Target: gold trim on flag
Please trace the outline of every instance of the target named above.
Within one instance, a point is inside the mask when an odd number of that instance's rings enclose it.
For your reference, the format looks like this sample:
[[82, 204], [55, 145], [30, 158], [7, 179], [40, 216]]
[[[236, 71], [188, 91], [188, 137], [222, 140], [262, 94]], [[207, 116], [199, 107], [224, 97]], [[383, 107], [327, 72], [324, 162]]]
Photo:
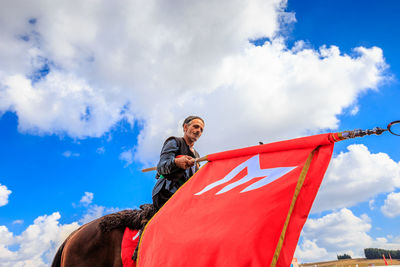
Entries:
[[332, 133], [331, 136], [334, 141], [335, 142], [341, 141], [340, 140], [340, 136], [339, 139], [336, 138], [335, 133]]
[[309, 155], [301, 172], [297, 183], [290, 207], [288, 213], [286, 220], [279, 239], [273, 258], [270, 266], [275, 267], [279, 258], [280, 254], [283, 244], [286, 232], [291, 216], [299, 194], [305, 179], [308, 171], [316, 149], [314, 149]]

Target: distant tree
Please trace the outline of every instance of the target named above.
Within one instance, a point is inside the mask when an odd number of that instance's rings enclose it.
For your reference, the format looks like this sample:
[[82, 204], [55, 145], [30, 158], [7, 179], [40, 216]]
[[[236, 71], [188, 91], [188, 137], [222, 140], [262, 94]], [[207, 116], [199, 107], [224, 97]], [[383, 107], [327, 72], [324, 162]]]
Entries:
[[392, 259], [400, 259], [400, 250], [387, 250], [376, 248], [366, 248], [364, 249], [365, 257], [368, 259], [381, 259], [383, 254], [387, 258], [389, 258], [389, 253]]
[[342, 254], [344, 255], [337, 255], [337, 259], [339, 260], [346, 259], [351, 259], [351, 256], [347, 254]]

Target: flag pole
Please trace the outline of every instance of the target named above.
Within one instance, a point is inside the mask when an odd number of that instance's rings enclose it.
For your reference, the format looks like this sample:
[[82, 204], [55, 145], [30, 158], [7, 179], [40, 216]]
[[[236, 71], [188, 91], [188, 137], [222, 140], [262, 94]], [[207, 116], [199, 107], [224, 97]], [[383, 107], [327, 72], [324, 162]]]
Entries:
[[336, 142], [344, 140], [349, 139], [366, 136], [367, 135], [380, 135], [384, 132], [388, 130], [389, 129], [385, 129], [378, 127], [374, 127], [376, 128], [364, 130], [360, 129], [356, 129], [351, 131], [346, 131], [334, 133], [331, 134], [332, 139]]
[[[207, 156], [204, 156], [200, 158], [195, 158], [195, 164], [201, 162], [209, 160], [207, 158]], [[152, 167], [150, 168], [142, 169], [142, 172], [147, 172], [157, 170], [157, 167]]]
[[[392, 134], [398, 136], [400, 136], [400, 134], [399, 130], [395, 131], [391, 128], [395, 125], [400, 123], [400, 119], [392, 122], [388, 124], [387, 128], [385, 129], [378, 127], [371, 129], [364, 130], [360, 129], [356, 129], [351, 131], [346, 131], [334, 133], [331, 133], [331, 137], [334, 142], [336, 142], [344, 140], [349, 139], [366, 136], [367, 135], [381, 135], [383, 132], [388, 131]], [[195, 159], [195, 163], [206, 161], [208, 160], [207, 156], [203, 156], [205, 157], [197, 158]], [[150, 168], [142, 169], [142, 172], [147, 172], [157, 170], [157, 167], [152, 167]], [[262, 144], [261, 141], [260, 144]]]
[[400, 123], [400, 119], [392, 122], [388, 124], [387, 128], [385, 129], [378, 127], [371, 129], [364, 130], [360, 129], [356, 129], [351, 131], [346, 131], [334, 133], [330, 134], [332, 138], [335, 142], [344, 140], [349, 139], [366, 136], [367, 135], [381, 135], [383, 132], [388, 131], [392, 134], [398, 136], [400, 136], [399, 130], [396, 130], [392, 129], [393, 126]]

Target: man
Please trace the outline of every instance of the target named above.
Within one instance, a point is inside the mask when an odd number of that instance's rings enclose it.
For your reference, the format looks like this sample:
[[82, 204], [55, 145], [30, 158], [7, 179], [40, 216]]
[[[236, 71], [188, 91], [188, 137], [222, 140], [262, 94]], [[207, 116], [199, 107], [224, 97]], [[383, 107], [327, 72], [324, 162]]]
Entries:
[[157, 210], [161, 208], [170, 197], [198, 170], [199, 166], [195, 161], [195, 158], [199, 158], [199, 154], [195, 151], [193, 147], [195, 143], [201, 136], [204, 128], [204, 120], [197, 116], [189, 116], [184, 120], [183, 125], [184, 137], [171, 137], [166, 140], [160, 154], [160, 160], [157, 166], [157, 173], [156, 177], [158, 180], [153, 190], [152, 195], [154, 206]]
[[[157, 168], [157, 173], [156, 178], [158, 179], [152, 193], [153, 204], [156, 212], [158, 211], [177, 190], [181, 186], [198, 170], [199, 166], [194, 159], [200, 157], [198, 153], [194, 150], [194, 143], [201, 137], [204, 127], [204, 120], [197, 116], [189, 116], [184, 120], [183, 125], [184, 137], [170, 137], [165, 141], [160, 154], [160, 159]], [[137, 261], [138, 247], [137, 246], [132, 257], [133, 261]], [[139, 238], [140, 240], [143, 229], [139, 230]]]

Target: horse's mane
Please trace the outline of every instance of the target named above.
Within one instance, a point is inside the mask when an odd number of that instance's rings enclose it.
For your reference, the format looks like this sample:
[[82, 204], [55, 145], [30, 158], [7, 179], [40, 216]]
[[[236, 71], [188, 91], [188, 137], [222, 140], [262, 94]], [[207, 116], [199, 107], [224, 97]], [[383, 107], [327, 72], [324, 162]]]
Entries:
[[128, 227], [132, 229], [142, 229], [146, 224], [152, 217], [156, 212], [156, 211], [152, 204], [144, 204], [140, 206], [140, 209], [130, 210], [130, 209], [107, 215], [101, 218], [99, 225], [102, 232], [108, 232], [114, 229]]

